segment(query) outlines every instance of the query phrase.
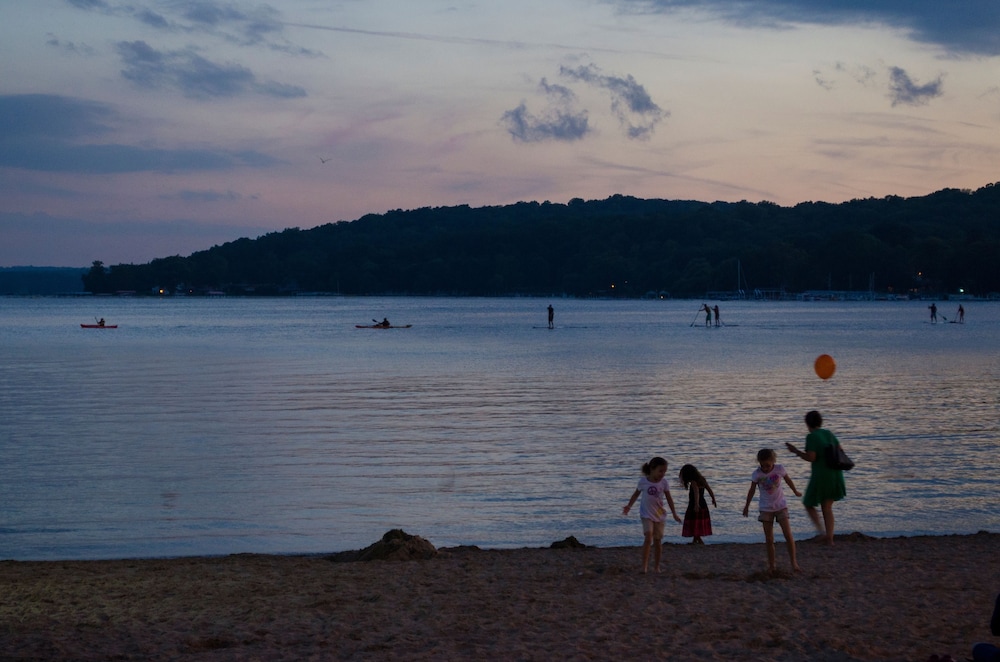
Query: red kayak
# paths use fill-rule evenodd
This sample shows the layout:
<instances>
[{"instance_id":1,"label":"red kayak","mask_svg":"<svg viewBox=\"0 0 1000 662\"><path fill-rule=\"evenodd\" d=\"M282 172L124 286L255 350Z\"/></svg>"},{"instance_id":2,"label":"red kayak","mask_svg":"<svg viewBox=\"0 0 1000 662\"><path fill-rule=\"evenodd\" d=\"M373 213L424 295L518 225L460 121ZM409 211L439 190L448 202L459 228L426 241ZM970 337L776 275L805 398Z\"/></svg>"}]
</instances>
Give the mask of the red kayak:
<instances>
[{"instance_id":1,"label":"red kayak","mask_svg":"<svg viewBox=\"0 0 1000 662\"><path fill-rule=\"evenodd\" d=\"M118 328L118 325L85 324L81 323L81 328L94 329L114 329Z\"/></svg>"}]
</instances>

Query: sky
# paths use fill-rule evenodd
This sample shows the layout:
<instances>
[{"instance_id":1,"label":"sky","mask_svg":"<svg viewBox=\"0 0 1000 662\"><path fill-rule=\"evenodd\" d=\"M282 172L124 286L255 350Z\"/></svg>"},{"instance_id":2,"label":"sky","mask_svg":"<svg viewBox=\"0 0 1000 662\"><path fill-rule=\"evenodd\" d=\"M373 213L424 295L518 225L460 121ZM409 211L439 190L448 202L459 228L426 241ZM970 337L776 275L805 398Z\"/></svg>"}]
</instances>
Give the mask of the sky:
<instances>
[{"instance_id":1,"label":"sky","mask_svg":"<svg viewBox=\"0 0 1000 662\"><path fill-rule=\"evenodd\" d=\"M137 264L294 227L305 229L397 209L602 199L615 194L664 199L836 203L858 198L925 195L943 188L975 189L1000 180L1000 4L995 0L471 0L287 0L263 2L212 0L0 0L0 267Z\"/></svg>"}]
</instances>

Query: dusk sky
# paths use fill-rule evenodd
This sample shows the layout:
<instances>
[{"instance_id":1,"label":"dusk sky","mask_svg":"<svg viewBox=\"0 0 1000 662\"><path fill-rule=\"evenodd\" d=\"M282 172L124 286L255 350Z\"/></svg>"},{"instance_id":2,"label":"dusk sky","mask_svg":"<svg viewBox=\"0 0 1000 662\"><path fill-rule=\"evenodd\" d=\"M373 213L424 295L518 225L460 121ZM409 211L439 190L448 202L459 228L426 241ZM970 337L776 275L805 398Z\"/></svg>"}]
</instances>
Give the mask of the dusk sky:
<instances>
[{"instance_id":1,"label":"dusk sky","mask_svg":"<svg viewBox=\"0 0 1000 662\"><path fill-rule=\"evenodd\" d=\"M208 0L0 0L0 266L81 266L143 262L291 227L307 228L394 209L604 198L617 193L647 198L774 202L782 205L896 195L918 197L946 187L976 189L1000 178L1000 2L993 0L509 0L285 0L269 3Z\"/></svg>"}]
</instances>

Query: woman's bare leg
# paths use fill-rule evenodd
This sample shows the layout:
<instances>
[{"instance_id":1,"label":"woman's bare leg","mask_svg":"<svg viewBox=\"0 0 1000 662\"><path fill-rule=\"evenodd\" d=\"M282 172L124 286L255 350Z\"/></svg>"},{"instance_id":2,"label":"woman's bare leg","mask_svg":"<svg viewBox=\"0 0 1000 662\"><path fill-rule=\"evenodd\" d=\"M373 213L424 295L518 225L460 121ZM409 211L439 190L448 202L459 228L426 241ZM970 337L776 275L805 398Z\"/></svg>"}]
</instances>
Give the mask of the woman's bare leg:
<instances>
[{"instance_id":1,"label":"woman's bare leg","mask_svg":"<svg viewBox=\"0 0 1000 662\"><path fill-rule=\"evenodd\" d=\"M821 537L825 536L825 529L821 521L819 513L815 507L807 506L805 509L817 532L817 537Z\"/></svg>"},{"instance_id":2,"label":"woman's bare leg","mask_svg":"<svg viewBox=\"0 0 1000 662\"><path fill-rule=\"evenodd\" d=\"M829 500L824 500L821 505L825 530L824 532L827 545L834 545L834 532L835 522L833 510L833 505L834 501L831 499Z\"/></svg>"}]
</instances>

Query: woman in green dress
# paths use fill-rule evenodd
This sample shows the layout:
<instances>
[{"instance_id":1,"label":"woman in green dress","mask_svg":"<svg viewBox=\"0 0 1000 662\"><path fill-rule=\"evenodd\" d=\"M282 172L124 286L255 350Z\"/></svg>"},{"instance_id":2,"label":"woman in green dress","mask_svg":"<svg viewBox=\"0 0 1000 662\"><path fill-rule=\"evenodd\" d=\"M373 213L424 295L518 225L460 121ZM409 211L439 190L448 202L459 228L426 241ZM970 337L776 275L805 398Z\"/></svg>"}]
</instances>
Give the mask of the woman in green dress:
<instances>
[{"instance_id":1,"label":"woman in green dress","mask_svg":"<svg viewBox=\"0 0 1000 662\"><path fill-rule=\"evenodd\" d=\"M816 528L819 535L828 546L833 544L835 523L833 509L833 503L846 497L846 487L842 470L829 468L826 463L826 447L840 443L834 434L822 427L822 417L818 411L812 410L805 415L805 421L809 431L804 452L790 443L786 444L787 450L811 464L811 472L809 482L802 499L808 515ZM822 524L816 508L821 507L822 515Z\"/></svg>"}]
</instances>

